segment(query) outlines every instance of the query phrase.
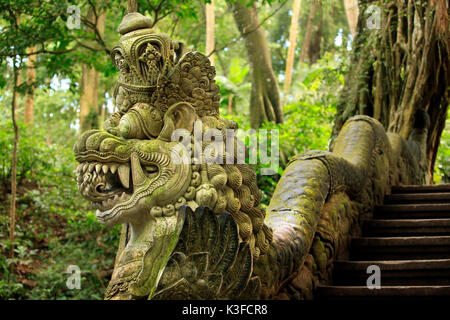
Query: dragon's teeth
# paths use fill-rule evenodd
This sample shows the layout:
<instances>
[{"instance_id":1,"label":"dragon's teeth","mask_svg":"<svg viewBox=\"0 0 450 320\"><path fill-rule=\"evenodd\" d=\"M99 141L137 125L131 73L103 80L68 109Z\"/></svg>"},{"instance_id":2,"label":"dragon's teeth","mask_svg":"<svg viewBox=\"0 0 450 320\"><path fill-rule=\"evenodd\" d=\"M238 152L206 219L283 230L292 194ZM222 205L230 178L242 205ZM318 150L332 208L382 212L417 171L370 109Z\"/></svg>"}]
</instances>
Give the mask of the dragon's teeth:
<instances>
[{"instance_id":1,"label":"dragon's teeth","mask_svg":"<svg viewBox=\"0 0 450 320\"><path fill-rule=\"evenodd\" d=\"M84 163L82 169L82 170L84 174L87 170L89 166L89 164L88 163Z\"/></svg>"},{"instance_id":2,"label":"dragon's teeth","mask_svg":"<svg viewBox=\"0 0 450 320\"><path fill-rule=\"evenodd\" d=\"M127 193L123 192L120 197L121 202L123 202L127 201L130 197Z\"/></svg>"},{"instance_id":3,"label":"dragon's teeth","mask_svg":"<svg viewBox=\"0 0 450 320\"><path fill-rule=\"evenodd\" d=\"M102 169L102 165L100 164L96 164L95 167L96 172L99 173L100 173L100 172Z\"/></svg>"},{"instance_id":4,"label":"dragon's teeth","mask_svg":"<svg viewBox=\"0 0 450 320\"><path fill-rule=\"evenodd\" d=\"M125 188L129 188L130 184L130 166L127 164L123 164L119 166L118 171L120 181Z\"/></svg>"},{"instance_id":5,"label":"dragon's teeth","mask_svg":"<svg viewBox=\"0 0 450 320\"><path fill-rule=\"evenodd\" d=\"M113 174L117 171L118 165L116 164L111 164L110 167L110 169Z\"/></svg>"},{"instance_id":6,"label":"dragon's teeth","mask_svg":"<svg viewBox=\"0 0 450 320\"><path fill-rule=\"evenodd\" d=\"M92 172L95 167L95 165L96 164L93 163L89 164L88 171L88 172Z\"/></svg>"},{"instance_id":7,"label":"dragon's teeth","mask_svg":"<svg viewBox=\"0 0 450 320\"><path fill-rule=\"evenodd\" d=\"M103 165L102 168L103 173L106 174L108 171L108 166L107 165Z\"/></svg>"},{"instance_id":8,"label":"dragon's teeth","mask_svg":"<svg viewBox=\"0 0 450 320\"><path fill-rule=\"evenodd\" d=\"M81 163L77 166L76 171L78 173L80 173L82 169L82 167L83 167Z\"/></svg>"}]
</instances>

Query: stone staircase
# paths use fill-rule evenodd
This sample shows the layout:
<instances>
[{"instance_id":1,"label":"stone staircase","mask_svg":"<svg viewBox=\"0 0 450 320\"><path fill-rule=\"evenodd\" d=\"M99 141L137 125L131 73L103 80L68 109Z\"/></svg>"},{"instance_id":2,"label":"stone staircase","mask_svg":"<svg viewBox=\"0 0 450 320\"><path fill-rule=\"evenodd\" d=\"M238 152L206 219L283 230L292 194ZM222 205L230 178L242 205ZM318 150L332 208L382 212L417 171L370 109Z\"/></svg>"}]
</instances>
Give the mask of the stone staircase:
<instances>
[{"instance_id":1,"label":"stone staircase","mask_svg":"<svg viewBox=\"0 0 450 320\"><path fill-rule=\"evenodd\" d=\"M334 262L333 281L333 286L318 286L315 298L322 300L373 299L434 299L438 297L445 297L450 298L450 184L428 186L403 186L393 187L391 195L385 197L385 204L375 209L373 220L366 221L363 227L362 237L352 240L348 261L338 261ZM366 284L373 271L368 273L367 268L371 265L377 265L380 269L381 289L369 289Z\"/></svg>"}]
</instances>

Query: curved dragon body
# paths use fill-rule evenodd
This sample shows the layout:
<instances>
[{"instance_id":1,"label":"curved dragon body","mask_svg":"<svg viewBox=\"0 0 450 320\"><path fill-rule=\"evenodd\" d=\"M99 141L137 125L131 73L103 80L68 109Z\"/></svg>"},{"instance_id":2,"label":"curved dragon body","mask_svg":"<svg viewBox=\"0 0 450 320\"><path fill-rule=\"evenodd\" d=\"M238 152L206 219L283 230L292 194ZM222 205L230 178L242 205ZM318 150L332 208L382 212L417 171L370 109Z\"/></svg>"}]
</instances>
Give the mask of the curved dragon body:
<instances>
[{"instance_id":1,"label":"curved dragon body","mask_svg":"<svg viewBox=\"0 0 450 320\"><path fill-rule=\"evenodd\" d=\"M183 45L153 31L147 18L135 12L125 16L118 30L122 35L119 45L113 49L112 58L120 72L115 96L118 111L105 122L105 131L91 130L82 134L74 147L77 161L77 182L81 194L91 201L99 221L106 225L124 224L113 275L105 294L105 299L246 299L273 298L298 275L312 247L324 206L336 193L344 193L354 201L371 206L379 202L392 184L406 181L424 170L413 157L423 159L423 140L427 129L418 127L409 143L394 135L387 136L379 122L369 117L361 116L352 118L341 131L333 152L310 152L292 159L280 181L266 213L260 206L261 192L256 185L256 174L249 165L238 162L235 155L232 163L222 161L231 157L226 153L209 152L212 141L198 141L194 135L197 124L201 122L201 134L213 129L224 145L232 139L236 149L240 141L227 135L227 129L237 129L237 124L218 116L219 89L214 80L215 71L205 56L197 52L184 52ZM410 172L398 171L399 158L403 161ZM188 136L183 148L174 137ZM209 153L216 161L212 163L204 160ZM199 147L200 153L189 152Z\"/></svg>"}]
</instances>

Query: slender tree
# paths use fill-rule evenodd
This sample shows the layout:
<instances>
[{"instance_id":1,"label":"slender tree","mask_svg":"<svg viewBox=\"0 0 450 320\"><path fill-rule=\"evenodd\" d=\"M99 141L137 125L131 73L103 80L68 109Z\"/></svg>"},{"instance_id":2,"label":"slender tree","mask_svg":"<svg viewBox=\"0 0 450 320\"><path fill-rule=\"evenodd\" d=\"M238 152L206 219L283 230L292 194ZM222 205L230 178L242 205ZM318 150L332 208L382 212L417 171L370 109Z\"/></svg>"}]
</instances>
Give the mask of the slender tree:
<instances>
[{"instance_id":1,"label":"slender tree","mask_svg":"<svg viewBox=\"0 0 450 320\"><path fill-rule=\"evenodd\" d=\"M320 59L322 50L322 41L324 28L323 17L323 2L318 0L315 8L315 12L313 25L311 39L308 52L308 61L310 65L315 63L316 61Z\"/></svg>"},{"instance_id":2,"label":"slender tree","mask_svg":"<svg viewBox=\"0 0 450 320\"><path fill-rule=\"evenodd\" d=\"M241 36L244 40L247 52L250 68L252 83L252 87L250 101L250 121L252 128L258 128L263 121L270 121L280 123L283 121L283 115L279 88L277 80L273 71L272 66L270 51L264 31L258 19L258 14L255 1L249 6L238 1L232 3L228 3L233 15Z\"/></svg>"},{"instance_id":3,"label":"slender tree","mask_svg":"<svg viewBox=\"0 0 450 320\"><path fill-rule=\"evenodd\" d=\"M99 73L95 68L84 63L82 66L82 77L80 83L81 92L80 97L80 132L98 126L99 119L98 94L98 89ZM97 14L93 7L90 7L87 17L87 20L95 26L96 30L93 30L93 28L87 27L93 33L98 32L103 37L105 22L105 12Z\"/></svg>"},{"instance_id":4,"label":"slender tree","mask_svg":"<svg viewBox=\"0 0 450 320\"><path fill-rule=\"evenodd\" d=\"M306 57L309 56L310 49L313 29L315 11L317 3L317 0L312 0L311 3L310 10L307 23L303 44L300 57L300 61L299 65L301 68L301 63L305 62Z\"/></svg>"},{"instance_id":5,"label":"slender tree","mask_svg":"<svg viewBox=\"0 0 450 320\"><path fill-rule=\"evenodd\" d=\"M27 90L25 100L24 123L28 124L29 123L33 123L34 103L34 96L36 76L36 70L35 66L36 62L36 54L30 54L26 63L26 78ZM36 47L34 46L27 50L28 54L36 51Z\"/></svg>"},{"instance_id":6,"label":"slender tree","mask_svg":"<svg viewBox=\"0 0 450 320\"><path fill-rule=\"evenodd\" d=\"M290 27L289 36L289 45L286 62L285 78L284 83L284 92L286 96L289 93L291 85L292 78L292 74L294 63L294 59L296 46L296 42L298 34L298 30L299 16L301 4L301 0L294 0L293 3L291 23Z\"/></svg>"},{"instance_id":7,"label":"slender tree","mask_svg":"<svg viewBox=\"0 0 450 320\"><path fill-rule=\"evenodd\" d=\"M206 55L208 55L212 65L214 65L214 56L215 55L211 54L215 49L215 5L214 0L211 0L211 2L206 4L205 8L206 24Z\"/></svg>"},{"instance_id":8,"label":"slender tree","mask_svg":"<svg viewBox=\"0 0 450 320\"><path fill-rule=\"evenodd\" d=\"M127 3L127 11L128 13L137 12L138 8L138 1L136 0L128 0Z\"/></svg>"},{"instance_id":9,"label":"slender tree","mask_svg":"<svg viewBox=\"0 0 450 320\"><path fill-rule=\"evenodd\" d=\"M226 78L228 78L228 71L227 67L224 62L219 52L216 52L219 63L221 67L223 73ZM233 95L231 92L228 96L228 107L227 109L229 114L232 114L233 110Z\"/></svg>"},{"instance_id":10,"label":"slender tree","mask_svg":"<svg viewBox=\"0 0 450 320\"><path fill-rule=\"evenodd\" d=\"M17 172L17 157L19 137L19 131L17 123L16 114L16 102L19 82L18 75L19 75L16 58L13 58L13 85L11 107L11 115L13 126L14 131L13 154L11 168L11 192L10 215L10 233L9 237L10 243L10 258L12 259L14 256L15 228L16 220L16 206ZM11 263L11 269L13 266Z\"/></svg>"},{"instance_id":11,"label":"slender tree","mask_svg":"<svg viewBox=\"0 0 450 320\"><path fill-rule=\"evenodd\" d=\"M348 22L350 31L354 40L356 34L359 11L358 6L358 1L356 0L344 0L344 5Z\"/></svg>"}]
</instances>

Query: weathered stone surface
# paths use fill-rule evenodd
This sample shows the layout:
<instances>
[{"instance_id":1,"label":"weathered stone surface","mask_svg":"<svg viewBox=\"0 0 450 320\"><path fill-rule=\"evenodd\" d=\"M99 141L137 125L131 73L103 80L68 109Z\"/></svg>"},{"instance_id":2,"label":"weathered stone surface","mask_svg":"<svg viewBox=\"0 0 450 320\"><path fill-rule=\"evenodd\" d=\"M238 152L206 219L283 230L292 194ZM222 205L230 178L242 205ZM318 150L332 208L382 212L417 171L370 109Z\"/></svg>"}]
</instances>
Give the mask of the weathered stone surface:
<instances>
[{"instance_id":1,"label":"weathered stone surface","mask_svg":"<svg viewBox=\"0 0 450 320\"><path fill-rule=\"evenodd\" d=\"M297 266L297 271L289 269L284 275L286 281L275 279L283 279L280 268L264 269L266 274L273 270L278 273L270 277L261 275L263 286L265 277L271 285L263 289L264 297L271 297L270 292L274 292L273 296L289 294L292 298L312 299L316 286L329 283L332 279L333 261L347 258L351 239L360 235L362 223L372 216L375 206L383 203L384 195L389 194L392 183L421 183L425 176L425 167L419 165L423 160L422 145L427 132L422 130L412 136L407 142L393 135L386 135L383 128L376 120L363 116L358 116L350 119L344 126L337 139L333 153L313 151L294 158L301 161L292 161L287 170L288 175L282 177L272 199L266 221L270 221L271 216L297 210L305 216L305 221L315 221L315 223L301 222L301 226L295 226L304 234L312 237L303 237L298 244L302 250L295 250L301 253L308 247L309 254L304 256L313 258L314 263ZM314 172L307 182L311 183L323 173L329 186L325 197L327 202L320 202L313 208L299 201L305 197L310 201L322 189L315 187L308 189L309 195L303 188L299 194L288 190L295 190L297 183L295 176L299 177L298 182L301 186L303 171L312 172L309 162L313 159L318 159L324 164L327 170ZM273 247L277 245L280 234L279 228L273 227L274 233ZM282 262L273 261L265 262L271 265L285 263L286 256ZM294 278L290 279L288 274L295 274ZM392 148L390 140L396 142ZM296 171L294 176L289 174ZM315 265L314 270L309 266ZM302 261L297 257L295 261Z\"/></svg>"},{"instance_id":2,"label":"weathered stone surface","mask_svg":"<svg viewBox=\"0 0 450 320\"><path fill-rule=\"evenodd\" d=\"M78 162L77 181L81 194L91 200L99 221L105 225L124 224L113 276L104 296L108 299L172 298L182 296L197 299L237 297L242 294L248 298L258 297L260 284L258 277L251 277L254 262L268 251L272 238L272 230L264 224L265 211L260 207L261 193L257 186L255 171L248 164L236 164L236 152L229 163L223 164L229 154L211 154L215 161L206 161L209 140L193 138L195 126L199 124L201 137L211 130L221 138L224 146L227 142L226 129L237 129L237 124L218 116L219 88L215 82L215 70L207 57L198 52L184 52L184 45L150 29L148 19L136 12L125 16L120 28L121 37L118 45L113 48L111 56L120 73L115 92L117 111L104 124L105 131L93 130L83 133L73 148ZM189 226L184 211L186 206L199 215L208 207L217 215L228 213L231 219L226 228L236 227L236 242L225 231L227 238L220 242L222 251L213 245L204 247L204 252L198 249L198 243L205 243L204 234L223 234L225 230L215 230L213 221L209 226L198 225L196 230ZM184 275L170 276L162 270L170 270L167 265L181 263L173 257L185 254L184 264L195 263L204 258L209 268L196 273L197 279ZM171 136L180 132L188 135L186 150ZM194 245L179 248L180 242L187 232ZM227 261L220 263L217 252L222 252ZM232 136L232 142L237 150L238 140ZM197 280L203 285L191 284ZM210 220L197 220L204 224ZM173 280L182 281L174 285Z\"/></svg>"},{"instance_id":3,"label":"weathered stone surface","mask_svg":"<svg viewBox=\"0 0 450 320\"><path fill-rule=\"evenodd\" d=\"M115 93L117 111L104 124L105 131L91 130L82 134L74 147L78 165L77 178L79 190L97 209L97 218L105 225L124 224L113 275L105 295L106 299L177 298L207 299L248 298L312 299L317 285L330 281L334 260L346 256L350 239L359 234L361 222L371 216L375 206L381 204L393 184L421 183L425 175L424 144L427 132L422 127L415 130L408 141L392 134L387 135L379 122L367 116L356 116L347 121L336 140L333 152L311 151L293 158L282 176L266 213L260 206L261 192L257 187L255 170L245 164L237 164L236 157L232 157L232 163L206 163L204 154L211 142L191 140L197 121L201 121L201 135L213 128L225 145L227 141L226 130L238 128L236 124L219 116L219 88L215 82L215 70L206 56L196 52L186 52L183 44L149 28L149 21L137 12L126 16L120 27L120 42L112 51L111 57L120 73ZM172 142L172 135L182 132L188 135L187 149L181 149L178 140ZM200 147L200 155L186 151ZM227 158L225 154L211 155L223 160ZM236 149L239 142L235 137L231 137Z\"/></svg>"}]
</instances>

